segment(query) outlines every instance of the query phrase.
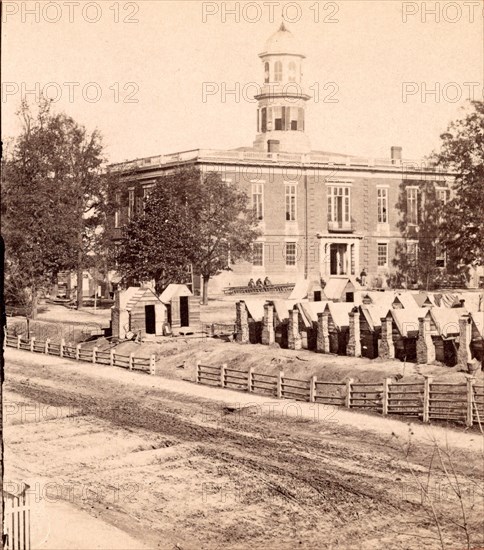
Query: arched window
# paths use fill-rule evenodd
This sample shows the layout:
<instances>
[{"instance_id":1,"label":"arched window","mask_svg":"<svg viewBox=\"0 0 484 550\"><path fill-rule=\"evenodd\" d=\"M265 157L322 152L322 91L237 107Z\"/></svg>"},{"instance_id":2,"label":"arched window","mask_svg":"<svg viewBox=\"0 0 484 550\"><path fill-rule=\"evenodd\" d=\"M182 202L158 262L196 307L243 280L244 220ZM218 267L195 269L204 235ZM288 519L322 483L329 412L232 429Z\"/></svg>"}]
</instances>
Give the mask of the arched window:
<instances>
[{"instance_id":1,"label":"arched window","mask_svg":"<svg viewBox=\"0 0 484 550\"><path fill-rule=\"evenodd\" d=\"M267 83L270 81L270 75L269 64L267 61L264 65L264 82Z\"/></svg>"},{"instance_id":2,"label":"arched window","mask_svg":"<svg viewBox=\"0 0 484 550\"><path fill-rule=\"evenodd\" d=\"M295 82L296 80L296 63L293 61L291 61L288 66L289 72L288 81L291 82Z\"/></svg>"},{"instance_id":3,"label":"arched window","mask_svg":"<svg viewBox=\"0 0 484 550\"><path fill-rule=\"evenodd\" d=\"M276 61L274 67L274 71L275 75L274 76L274 80L277 82L281 82L282 80L282 62L280 61Z\"/></svg>"}]
</instances>

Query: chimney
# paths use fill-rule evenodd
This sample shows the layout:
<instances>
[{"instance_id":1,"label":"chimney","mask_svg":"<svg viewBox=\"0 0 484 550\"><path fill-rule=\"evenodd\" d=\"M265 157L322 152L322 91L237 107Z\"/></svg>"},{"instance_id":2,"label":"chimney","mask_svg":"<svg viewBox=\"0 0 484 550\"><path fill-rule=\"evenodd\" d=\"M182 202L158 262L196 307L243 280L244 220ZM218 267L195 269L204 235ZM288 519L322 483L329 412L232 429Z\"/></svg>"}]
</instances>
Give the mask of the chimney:
<instances>
[{"instance_id":1,"label":"chimney","mask_svg":"<svg viewBox=\"0 0 484 550\"><path fill-rule=\"evenodd\" d=\"M392 146L391 149L391 156L392 164L397 164L401 162L402 158L402 147L396 146Z\"/></svg>"}]
</instances>

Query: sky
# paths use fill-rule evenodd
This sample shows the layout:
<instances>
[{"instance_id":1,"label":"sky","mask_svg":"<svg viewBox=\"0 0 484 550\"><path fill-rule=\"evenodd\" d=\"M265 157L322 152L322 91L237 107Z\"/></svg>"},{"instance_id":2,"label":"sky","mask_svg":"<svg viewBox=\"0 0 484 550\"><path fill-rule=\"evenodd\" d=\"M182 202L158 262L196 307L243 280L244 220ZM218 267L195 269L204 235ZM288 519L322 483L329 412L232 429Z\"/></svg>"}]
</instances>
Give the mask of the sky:
<instances>
[{"instance_id":1,"label":"sky","mask_svg":"<svg viewBox=\"0 0 484 550\"><path fill-rule=\"evenodd\" d=\"M313 98L307 106L306 129L313 149L380 158L389 157L391 146L402 146L404 159L421 158L440 146L439 136L452 120L462 116L468 98L482 99L484 71L483 3L479 1L459 2L408 2L380 1L294 2L103 1L3 2L2 41L2 138L16 135L21 130L16 113L23 97L34 103L40 90L53 100L54 110L66 112L89 129L100 129L110 163L192 149L226 149L252 145L256 132L256 103L251 96L263 79L262 62L258 56L267 38L278 28L282 20L300 42L306 55L303 80Z\"/></svg>"}]
</instances>

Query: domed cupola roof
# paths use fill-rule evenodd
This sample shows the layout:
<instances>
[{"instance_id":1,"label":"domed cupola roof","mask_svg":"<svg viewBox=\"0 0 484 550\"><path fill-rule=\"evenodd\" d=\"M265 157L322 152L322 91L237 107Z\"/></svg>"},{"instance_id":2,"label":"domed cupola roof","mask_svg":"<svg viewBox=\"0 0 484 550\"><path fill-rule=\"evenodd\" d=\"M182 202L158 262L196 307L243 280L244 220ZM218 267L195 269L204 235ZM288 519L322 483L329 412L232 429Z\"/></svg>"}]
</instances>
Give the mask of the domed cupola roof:
<instances>
[{"instance_id":1,"label":"domed cupola roof","mask_svg":"<svg viewBox=\"0 0 484 550\"><path fill-rule=\"evenodd\" d=\"M298 41L290 31L285 26L283 21L278 30L269 37L265 44L264 51L259 56L261 57L274 54L293 54L301 57L305 57L301 50L301 47Z\"/></svg>"}]
</instances>

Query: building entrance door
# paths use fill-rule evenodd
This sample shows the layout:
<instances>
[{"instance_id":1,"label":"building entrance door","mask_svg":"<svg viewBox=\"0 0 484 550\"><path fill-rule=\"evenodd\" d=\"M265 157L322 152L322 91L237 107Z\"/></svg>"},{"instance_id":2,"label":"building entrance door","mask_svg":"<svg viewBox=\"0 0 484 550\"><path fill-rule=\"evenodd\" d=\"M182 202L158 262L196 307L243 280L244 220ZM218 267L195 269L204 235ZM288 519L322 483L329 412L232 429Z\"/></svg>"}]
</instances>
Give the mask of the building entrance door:
<instances>
[{"instance_id":1,"label":"building entrance door","mask_svg":"<svg viewBox=\"0 0 484 550\"><path fill-rule=\"evenodd\" d=\"M182 327L186 327L189 326L189 306L188 297L184 296L185 297L180 297L180 323Z\"/></svg>"},{"instance_id":2,"label":"building entrance door","mask_svg":"<svg viewBox=\"0 0 484 550\"><path fill-rule=\"evenodd\" d=\"M146 305L145 308L145 330L146 334L155 334L156 332L155 313L155 306L153 305Z\"/></svg>"},{"instance_id":3,"label":"building entrance door","mask_svg":"<svg viewBox=\"0 0 484 550\"><path fill-rule=\"evenodd\" d=\"M342 244L336 243L330 245L330 275L343 275L347 274L347 244Z\"/></svg>"}]
</instances>

